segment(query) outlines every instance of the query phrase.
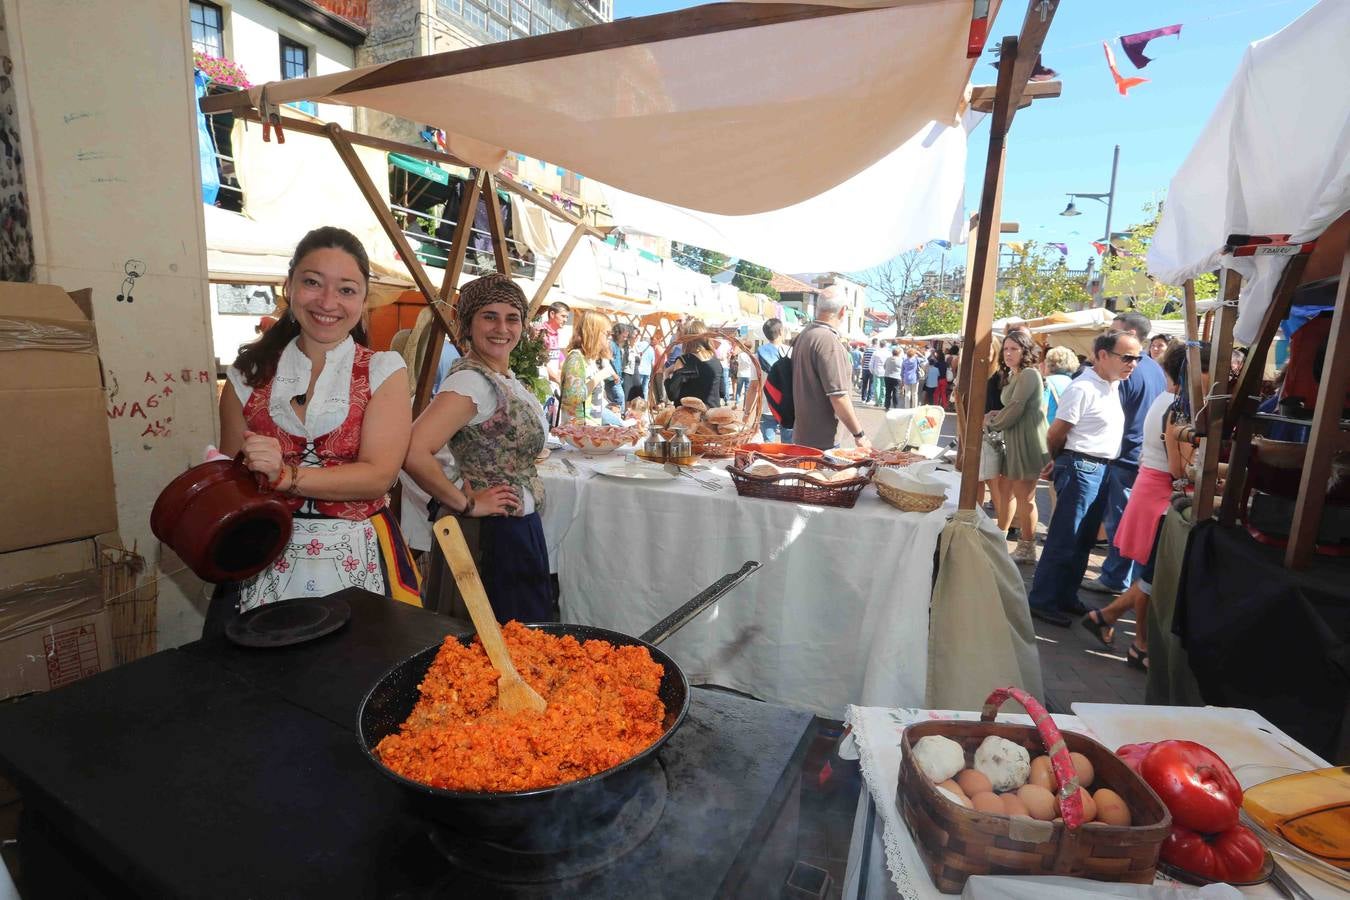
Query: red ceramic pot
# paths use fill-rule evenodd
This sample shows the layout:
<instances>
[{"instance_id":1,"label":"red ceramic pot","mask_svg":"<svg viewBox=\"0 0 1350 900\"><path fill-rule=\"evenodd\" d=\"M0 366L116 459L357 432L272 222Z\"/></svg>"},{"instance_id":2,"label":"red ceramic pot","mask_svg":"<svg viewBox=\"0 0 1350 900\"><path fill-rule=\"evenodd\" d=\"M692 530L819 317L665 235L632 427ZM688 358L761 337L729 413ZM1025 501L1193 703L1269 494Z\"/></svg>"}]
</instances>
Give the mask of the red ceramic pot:
<instances>
[{"instance_id":1,"label":"red ceramic pot","mask_svg":"<svg viewBox=\"0 0 1350 900\"><path fill-rule=\"evenodd\" d=\"M153 534L172 549L202 580L215 583L241 580L256 574L280 557L292 534L292 515L284 499L259 483L259 478L236 459L211 461L186 470L163 489L153 507L150 520Z\"/></svg>"}]
</instances>

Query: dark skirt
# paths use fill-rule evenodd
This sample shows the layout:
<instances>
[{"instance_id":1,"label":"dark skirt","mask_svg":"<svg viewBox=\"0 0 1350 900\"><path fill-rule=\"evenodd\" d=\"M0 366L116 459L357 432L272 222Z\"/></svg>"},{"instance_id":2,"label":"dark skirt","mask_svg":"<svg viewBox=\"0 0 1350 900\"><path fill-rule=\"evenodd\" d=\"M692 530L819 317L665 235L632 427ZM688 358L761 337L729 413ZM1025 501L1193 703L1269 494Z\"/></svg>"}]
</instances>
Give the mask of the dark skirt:
<instances>
[{"instance_id":1,"label":"dark skirt","mask_svg":"<svg viewBox=\"0 0 1350 900\"><path fill-rule=\"evenodd\" d=\"M539 514L532 513L526 517L496 516L458 519L488 597L498 621L544 622L557 620L555 583L549 572L548 554ZM456 619L469 620L468 612L438 545L433 544L425 601L426 607Z\"/></svg>"}]
</instances>

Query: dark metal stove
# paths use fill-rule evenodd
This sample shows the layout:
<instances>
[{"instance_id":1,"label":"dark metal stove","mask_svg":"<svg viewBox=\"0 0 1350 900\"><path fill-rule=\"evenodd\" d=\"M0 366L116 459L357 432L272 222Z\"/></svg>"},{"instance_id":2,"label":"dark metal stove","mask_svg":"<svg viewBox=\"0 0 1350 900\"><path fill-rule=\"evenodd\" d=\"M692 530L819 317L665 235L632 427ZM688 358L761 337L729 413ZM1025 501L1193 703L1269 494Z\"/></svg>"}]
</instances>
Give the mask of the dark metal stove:
<instances>
[{"instance_id":1,"label":"dark metal stove","mask_svg":"<svg viewBox=\"0 0 1350 900\"><path fill-rule=\"evenodd\" d=\"M689 716L662 749L644 791L602 827L554 827L523 853L440 832L410 806L403 791L368 764L353 733L361 697L389 666L440 640L450 628L445 618L354 591L350 625L310 644L264 651L206 642L150 657L21 703L0 705L0 763L24 796L20 849L26 898L85 896L416 898L436 896L678 898L778 896L795 857L800 769L811 735L811 716L706 688L692 691Z\"/></svg>"}]
</instances>

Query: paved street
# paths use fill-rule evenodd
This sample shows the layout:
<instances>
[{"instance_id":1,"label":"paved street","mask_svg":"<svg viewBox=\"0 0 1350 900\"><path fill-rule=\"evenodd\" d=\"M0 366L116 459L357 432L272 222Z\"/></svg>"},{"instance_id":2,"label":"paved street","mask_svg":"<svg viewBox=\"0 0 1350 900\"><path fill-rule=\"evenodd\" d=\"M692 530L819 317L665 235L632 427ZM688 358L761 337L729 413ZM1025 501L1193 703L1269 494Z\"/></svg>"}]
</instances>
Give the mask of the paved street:
<instances>
[{"instance_id":1,"label":"paved street","mask_svg":"<svg viewBox=\"0 0 1350 900\"><path fill-rule=\"evenodd\" d=\"M1037 633L1047 705L1054 712L1068 712L1074 702L1143 703L1145 673L1126 667L1124 654L1134 634L1135 624L1123 618L1116 629L1116 651L1106 652L1095 639L1076 624L1066 629L1033 620ZM860 415L869 436L880 433L885 411L876 406L863 406ZM1042 541L1049 514L1048 487L1043 483L1037 493L1040 512L1040 531L1037 539ZM1090 608L1100 608L1110 601L1110 596L1081 590L1079 599ZM943 446L955 439L955 417L949 414L943 425ZM1104 557L1104 549L1092 553L1088 574L1094 578ZM1019 567L1029 587L1034 572L1034 566L1024 565Z\"/></svg>"}]
</instances>

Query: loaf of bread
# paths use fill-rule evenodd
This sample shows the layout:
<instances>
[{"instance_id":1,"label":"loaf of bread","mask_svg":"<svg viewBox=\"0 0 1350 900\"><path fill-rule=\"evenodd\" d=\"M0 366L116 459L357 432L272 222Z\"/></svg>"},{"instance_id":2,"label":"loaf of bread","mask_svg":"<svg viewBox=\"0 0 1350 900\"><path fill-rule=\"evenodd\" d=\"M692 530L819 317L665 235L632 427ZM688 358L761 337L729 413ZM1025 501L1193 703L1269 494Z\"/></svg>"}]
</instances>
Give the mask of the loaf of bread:
<instances>
[{"instance_id":1,"label":"loaf of bread","mask_svg":"<svg viewBox=\"0 0 1350 900\"><path fill-rule=\"evenodd\" d=\"M695 397L685 397L680 400L681 406L704 413L708 408L705 402Z\"/></svg>"},{"instance_id":2,"label":"loaf of bread","mask_svg":"<svg viewBox=\"0 0 1350 900\"><path fill-rule=\"evenodd\" d=\"M732 407L724 407L711 408L707 413L706 417L708 421L719 425L740 423L742 420L742 415L739 409Z\"/></svg>"}]
</instances>

